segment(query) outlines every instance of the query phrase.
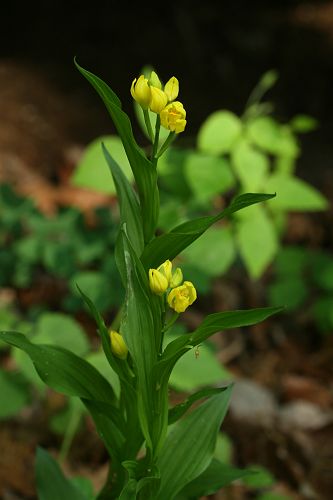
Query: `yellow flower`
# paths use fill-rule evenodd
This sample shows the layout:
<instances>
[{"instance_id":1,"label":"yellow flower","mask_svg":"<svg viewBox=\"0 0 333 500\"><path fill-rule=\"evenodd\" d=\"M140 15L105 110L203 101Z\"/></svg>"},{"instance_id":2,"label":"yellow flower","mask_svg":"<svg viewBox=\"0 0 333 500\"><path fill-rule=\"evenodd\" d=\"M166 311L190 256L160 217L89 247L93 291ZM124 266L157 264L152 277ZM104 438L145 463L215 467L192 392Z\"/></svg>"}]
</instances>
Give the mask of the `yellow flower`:
<instances>
[{"instance_id":1,"label":"yellow flower","mask_svg":"<svg viewBox=\"0 0 333 500\"><path fill-rule=\"evenodd\" d=\"M167 278L163 273L156 269L149 269L149 282L150 288L152 292L158 295L162 295L167 289L169 284Z\"/></svg>"},{"instance_id":2,"label":"yellow flower","mask_svg":"<svg viewBox=\"0 0 333 500\"><path fill-rule=\"evenodd\" d=\"M149 79L149 83L150 85L159 89L163 88L160 80L156 72L154 71L152 71Z\"/></svg>"},{"instance_id":3,"label":"yellow flower","mask_svg":"<svg viewBox=\"0 0 333 500\"><path fill-rule=\"evenodd\" d=\"M156 269L163 274L166 277L168 281L168 286L172 278L172 264L170 260L167 260Z\"/></svg>"},{"instance_id":4,"label":"yellow flower","mask_svg":"<svg viewBox=\"0 0 333 500\"><path fill-rule=\"evenodd\" d=\"M166 93L169 102L173 101L177 98L179 91L179 83L177 78L175 77L171 77L167 83L165 84L164 91Z\"/></svg>"},{"instance_id":5,"label":"yellow flower","mask_svg":"<svg viewBox=\"0 0 333 500\"><path fill-rule=\"evenodd\" d=\"M143 109L147 109L149 105L151 98L151 89L148 83L148 79L141 75L138 79L134 79L132 83L130 91L133 99L137 101Z\"/></svg>"},{"instance_id":6,"label":"yellow flower","mask_svg":"<svg viewBox=\"0 0 333 500\"><path fill-rule=\"evenodd\" d=\"M168 98L164 91L156 87L152 86L150 87L151 97L149 104L149 106L150 110L158 114L164 109L167 104L168 100Z\"/></svg>"},{"instance_id":7,"label":"yellow flower","mask_svg":"<svg viewBox=\"0 0 333 500\"><path fill-rule=\"evenodd\" d=\"M185 128L186 124L186 112L184 108L182 102L176 101L171 103L164 107L164 109L160 112L161 124L162 126L171 131L177 133L183 132Z\"/></svg>"},{"instance_id":8,"label":"yellow flower","mask_svg":"<svg viewBox=\"0 0 333 500\"><path fill-rule=\"evenodd\" d=\"M181 269L180 268L176 268L176 269L172 275L171 279L169 281L169 286L172 288L178 287L182 283L183 279L183 274Z\"/></svg>"},{"instance_id":9,"label":"yellow flower","mask_svg":"<svg viewBox=\"0 0 333 500\"><path fill-rule=\"evenodd\" d=\"M119 358L124 360L125 359L126 359L128 353L128 349L122 337L118 332L111 330L109 332L111 344L111 349L114 355Z\"/></svg>"},{"instance_id":10,"label":"yellow flower","mask_svg":"<svg viewBox=\"0 0 333 500\"><path fill-rule=\"evenodd\" d=\"M181 313L185 311L189 305L190 305L196 300L197 296L196 290L192 283L186 280L182 285L172 289L168 296L167 300L170 307L176 311L177 313Z\"/></svg>"}]
</instances>

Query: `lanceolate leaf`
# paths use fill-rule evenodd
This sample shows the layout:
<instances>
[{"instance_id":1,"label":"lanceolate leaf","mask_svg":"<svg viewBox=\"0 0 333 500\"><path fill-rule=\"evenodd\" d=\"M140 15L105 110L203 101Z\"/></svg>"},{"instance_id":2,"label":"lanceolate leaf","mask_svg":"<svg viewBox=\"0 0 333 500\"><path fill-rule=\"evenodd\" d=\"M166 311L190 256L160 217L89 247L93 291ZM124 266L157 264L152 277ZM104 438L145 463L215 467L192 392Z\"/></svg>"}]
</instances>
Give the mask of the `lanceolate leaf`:
<instances>
[{"instance_id":1,"label":"lanceolate leaf","mask_svg":"<svg viewBox=\"0 0 333 500\"><path fill-rule=\"evenodd\" d=\"M168 436L162 449L157 465L159 467L161 475L161 485L157 498L172 500L182 488L193 480L206 470L212 459L215 447L217 435L227 410L231 392L230 386L223 392L212 397L183 419L176 423Z\"/></svg>"},{"instance_id":2,"label":"lanceolate leaf","mask_svg":"<svg viewBox=\"0 0 333 500\"><path fill-rule=\"evenodd\" d=\"M188 347L188 348L196 346L218 331L222 331L228 329L250 326L265 320L272 315L283 310L283 307L270 307L266 308L262 308L246 310L239 310L228 312L213 313L207 316L195 331L188 335L183 335L168 344L163 354L161 362L177 353L182 349Z\"/></svg>"},{"instance_id":3,"label":"lanceolate leaf","mask_svg":"<svg viewBox=\"0 0 333 500\"><path fill-rule=\"evenodd\" d=\"M224 391L228 388L226 386L221 388L209 388L201 390L189 396L186 400L179 404L169 410L168 423L170 425L174 423L185 414L187 410L191 407L193 403L201 399L209 397Z\"/></svg>"},{"instance_id":4,"label":"lanceolate leaf","mask_svg":"<svg viewBox=\"0 0 333 500\"><path fill-rule=\"evenodd\" d=\"M158 218L159 202L159 196L157 186L157 172L155 166L146 157L135 141L128 115L121 109L121 102L117 96L105 82L90 72L83 68L75 61L76 66L81 73L95 89L102 99L113 121L122 141L138 187L144 227L145 240L149 241L154 234Z\"/></svg>"},{"instance_id":5,"label":"lanceolate leaf","mask_svg":"<svg viewBox=\"0 0 333 500\"><path fill-rule=\"evenodd\" d=\"M154 332L154 326L147 286L147 281L141 263L137 259L131 246L123 230L121 234L127 274L127 284L126 297L121 326L121 332L127 345L134 362L138 380L139 415L144 435L150 445L151 436L150 435L153 419L153 390L152 371L157 359L157 355Z\"/></svg>"},{"instance_id":6,"label":"lanceolate leaf","mask_svg":"<svg viewBox=\"0 0 333 500\"><path fill-rule=\"evenodd\" d=\"M60 498L63 500L87 500L87 498L70 480L65 477L58 464L46 451L41 448L37 448L36 461L35 467L36 471L36 478L38 497L39 500L59 500Z\"/></svg>"},{"instance_id":7,"label":"lanceolate leaf","mask_svg":"<svg viewBox=\"0 0 333 500\"><path fill-rule=\"evenodd\" d=\"M156 366L155 373L157 379L162 387L166 387L172 370L178 360L184 354L190 349L201 343L214 333L227 329L249 326L264 320L283 309L279 307L273 307L269 308L262 308L242 311L238 311L215 313L207 316L199 327L193 333L182 335L168 344L164 351L161 359Z\"/></svg>"},{"instance_id":8,"label":"lanceolate leaf","mask_svg":"<svg viewBox=\"0 0 333 500\"><path fill-rule=\"evenodd\" d=\"M253 471L249 469L237 469L227 464L223 464L214 458L207 469L183 489L180 494L180 497L188 499L193 497L197 498L206 495L210 495L233 482L246 476L253 475Z\"/></svg>"},{"instance_id":9,"label":"lanceolate leaf","mask_svg":"<svg viewBox=\"0 0 333 500\"><path fill-rule=\"evenodd\" d=\"M121 224L126 223L126 228L129 238L136 253L140 256L144 247L144 239L142 231L142 221L139 202L138 202L136 194L128 180L119 166L109 153L106 147L102 143L102 147L105 158L110 168L117 192L119 201L121 220Z\"/></svg>"},{"instance_id":10,"label":"lanceolate leaf","mask_svg":"<svg viewBox=\"0 0 333 500\"><path fill-rule=\"evenodd\" d=\"M67 350L55 346L39 344L33 344L22 334L14 332L0 332L0 339L9 344L19 348L26 352L32 360L41 379L48 385L57 391L70 396L74 396L109 403L113 401L115 396L111 386L106 380L91 364Z\"/></svg>"},{"instance_id":11,"label":"lanceolate leaf","mask_svg":"<svg viewBox=\"0 0 333 500\"><path fill-rule=\"evenodd\" d=\"M244 194L235 198L229 206L216 216L208 216L186 222L178 226L166 234L159 236L151 241L146 247L142 255L142 262L146 268L156 268L167 259L171 260L198 238L211 226L223 218L248 206L273 198L275 194Z\"/></svg>"}]
</instances>

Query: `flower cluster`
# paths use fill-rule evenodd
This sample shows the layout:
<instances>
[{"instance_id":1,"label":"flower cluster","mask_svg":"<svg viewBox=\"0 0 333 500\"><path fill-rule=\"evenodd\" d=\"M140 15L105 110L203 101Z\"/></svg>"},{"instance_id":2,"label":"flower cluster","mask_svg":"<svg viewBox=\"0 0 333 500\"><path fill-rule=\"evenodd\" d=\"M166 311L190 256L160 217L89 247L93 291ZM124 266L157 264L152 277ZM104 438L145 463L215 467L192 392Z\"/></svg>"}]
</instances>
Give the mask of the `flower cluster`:
<instances>
[{"instance_id":1,"label":"flower cluster","mask_svg":"<svg viewBox=\"0 0 333 500\"><path fill-rule=\"evenodd\" d=\"M181 269L177 268L173 273L172 268L172 264L170 260L167 260L156 269L149 269L149 282L151 291L158 295L163 295L164 293L168 293L167 298L168 305L178 313L182 313L196 300L197 296L196 290L193 284L188 281L183 281L183 275Z\"/></svg>"},{"instance_id":2,"label":"flower cluster","mask_svg":"<svg viewBox=\"0 0 333 500\"><path fill-rule=\"evenodd\" d=\"M134 79L131 86L131 94L134 100L139 103L143 110L149 109L160 116L161 121L161 125L172 132L179 133L184 131L186 124L186 112L181 102L175 101L179 92L179 81L174 77L170 78L163 88L158 76L153 70L149 79L142 75L137 79Z\"/></svg>"}]
</instances>

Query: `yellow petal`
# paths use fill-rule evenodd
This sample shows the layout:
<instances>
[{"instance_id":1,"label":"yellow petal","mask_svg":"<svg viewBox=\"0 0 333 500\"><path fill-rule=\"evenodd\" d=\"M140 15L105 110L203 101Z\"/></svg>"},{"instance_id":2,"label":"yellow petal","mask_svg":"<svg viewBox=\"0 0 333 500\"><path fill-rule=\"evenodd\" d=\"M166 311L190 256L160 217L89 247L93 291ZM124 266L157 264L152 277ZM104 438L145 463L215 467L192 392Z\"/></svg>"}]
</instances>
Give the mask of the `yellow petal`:
<instances>
[{"instance_id":1,"label":"yellow petal","mask_svg":"<svg viewBox=\"0 0 333 500\"><path fill-rule=\"evenodd\" d=\"M169 79L164 88L164 92L165 92L168 98L168 102L173 101L177 98L179 91L179 83L177 78L173 77Z\"/></svg>"}]
</instances>

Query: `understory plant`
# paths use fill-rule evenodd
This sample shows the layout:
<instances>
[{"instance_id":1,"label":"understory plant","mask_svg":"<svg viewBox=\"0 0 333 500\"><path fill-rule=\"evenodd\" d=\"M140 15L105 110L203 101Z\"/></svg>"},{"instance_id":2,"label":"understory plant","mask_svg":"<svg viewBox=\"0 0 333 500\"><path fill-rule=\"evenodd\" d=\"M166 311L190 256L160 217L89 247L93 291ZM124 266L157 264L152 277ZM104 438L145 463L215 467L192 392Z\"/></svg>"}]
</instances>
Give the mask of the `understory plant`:
<instances>
[{"instance_id":1,"label":"understory plant","mask_svg":"<svg viewBox=\"0 0 333 500\"><path fill-rule=\"evenodd\" d=\"M78 69L102 98L122 141L135 182L135 188L128 180L110 151L102 144L103 153L111 172L118 196L120 221L115 250L116 264L127 295L112 325L107 325L89 295L89 289L78 289L95 321L106 359L119 379L119 392L88 360L60 346L33 343L25 335L15 332L1 332L0 337L3 341L24 351L30 356L41 379L52 388L67 395L79 397L93 419L110 458L109 474L105 484L96 499L155 499L164 500L196 498L213 492L244 475L243 471L227 468L213 457L217 436L228 407L232 385L202 389L175 406L170 405L168 390L169 378L178 360L190 350L196 357L198 346L214 333L227 329L249 326L266 319L281 309L276 307L226 312L216 312L207 316L195 330L168 341L168 331L182 313L198 299L195 285L174 261L179 254L221 219L249 206L273 198L274 194L242 194L234 199L227 208L217 214L189 220L162 234L156 232L159 214L158 161L176 138L186 128L186 114L183 104L178 100L179 82L174 76L163 87L155 71L147 79L143 74L132 82L131 95L141 107L151 144L147 155L138 145L133 135L130 119L122 109L120 100L107 84L95 75L76 64ZM92 498L77 485L65 479L55 461L43 449L37 452L37 487L40 498L50 500L54 498L73 499ZM163 143L159 139L161 127L169 132ZM155 127L151 123L149 111L156 116ZM114 288L112 293L117 294L119 289Z\"/></svg>"}]
</instances>

